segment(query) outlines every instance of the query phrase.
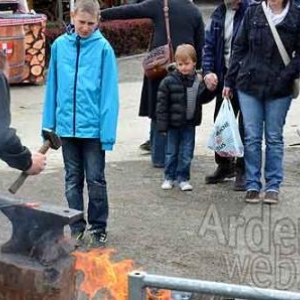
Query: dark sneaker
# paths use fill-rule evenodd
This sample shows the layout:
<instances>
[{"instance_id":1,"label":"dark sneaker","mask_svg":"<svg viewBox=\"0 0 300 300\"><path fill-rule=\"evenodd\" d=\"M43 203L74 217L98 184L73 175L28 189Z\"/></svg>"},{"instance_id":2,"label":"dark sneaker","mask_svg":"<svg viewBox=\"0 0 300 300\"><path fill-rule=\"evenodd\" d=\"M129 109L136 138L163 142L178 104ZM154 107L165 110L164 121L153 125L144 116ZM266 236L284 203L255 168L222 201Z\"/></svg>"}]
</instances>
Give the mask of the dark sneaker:
<instances>
[{"instance_id":1,"label":"dark sneaker","mask_svg":"<svg viewBox=\"0 0 300 300\"><path fill-rule=\"evenodd\" d=\"M76 247L80 247L83 244L84 240L84 232L78 231L80 232L77 232L71 233L71 238L74 243L75 248Z\"/></svg>"},{"instance_id":2,"label":"dark sneaker","mask_svg":"<svg viewBox=\"0 0 300 300\"><path fill-rule=\"evenodd\" d=\"M216 184L222 182L227 178L230 178L235 177L235 172L233 168L226 168L219 166L218 166L214 173L211 175L205 177L205 183L208 184Z\"/></svg>"},{"instance_id":3,"label":"dark sneaker","mask_svg":"<svg viewBox=\"0 0 300 300\"><path fill-rule=\"evenodd\" d=\"M151 147L150 140L147 140L147 141L140 145L139 148L144 151L149 151L147 152L151 151Z\"/></svg>"},{"instance_id":4,"label":"dark sneaker","mask_svg":"<svg viewBox=\"0 0 300 300\"><path fill-rule=\"evenodd\" d=\"M277 191L266 191L263 201L264 203L269 204L278 204L279 200L278 193Z\"/></svg>"},{"instance_id":5,"label":"dark sneaker","mask_svg":"<svg viewBox=\"0 0 300 300\"><path fill-rule=\"evenodd\" d=\"M92 247L104 247L106 243L107 239L107 233L105 231L93 230L95 231L90 231L90 235L89 246Z\"/></svg>"},{"instance_id":6,"label":"dark sneaker","mask_svg":"<svg viewBox=\"0 0 300 300\"><path fill-rule=\"evenodd\" d=\"M244 172L243 172L239 170L238 170L236 174L235 182L234 184L234 188L233 186L234 191L246 191L246 178Z\"/></svg>"},{"instance_id":7,"label":"dark sneaker","mask_svg":"<svg viewBox=\"0 0 300 300\"><path fill-rule=\"evenodd\" d=\"M245 197L245 201L248 203L259 203L260 201L260 195L259 191L255 190L248 190Z\"/></svg>"}]
</instances>

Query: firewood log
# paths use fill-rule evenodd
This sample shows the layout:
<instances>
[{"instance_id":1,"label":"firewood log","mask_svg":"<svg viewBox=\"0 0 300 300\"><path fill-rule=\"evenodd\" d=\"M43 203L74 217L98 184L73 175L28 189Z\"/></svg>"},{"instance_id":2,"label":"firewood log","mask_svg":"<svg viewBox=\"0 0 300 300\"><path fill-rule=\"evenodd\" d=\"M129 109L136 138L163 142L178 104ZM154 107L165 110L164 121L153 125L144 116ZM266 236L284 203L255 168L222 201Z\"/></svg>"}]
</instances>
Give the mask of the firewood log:
<instances>
[{"instance_id":1,"label":"firewood log","mask_svg":"<svg viewBox=\"0 0 300 300\"><path fill-rule=\"evenodd\" d=\"M42 48L44 45L44 40L40 39L36 41L35 41L33 45L34 50L35 49L39 49L38 50L42 49Z\"/></svg>"},{"instance_id":2,"label":"firewood log","mask_svg":"<svg viewBox=\"0 0 300 300\"><path fill-rule=\"evenodd\" d=\"M36 77L40 76L42 74L43 70L43 68L39 65L35 65L33 66L32 66L31 70L31 74L35 76Z\"/></svg>"}]
</instances>

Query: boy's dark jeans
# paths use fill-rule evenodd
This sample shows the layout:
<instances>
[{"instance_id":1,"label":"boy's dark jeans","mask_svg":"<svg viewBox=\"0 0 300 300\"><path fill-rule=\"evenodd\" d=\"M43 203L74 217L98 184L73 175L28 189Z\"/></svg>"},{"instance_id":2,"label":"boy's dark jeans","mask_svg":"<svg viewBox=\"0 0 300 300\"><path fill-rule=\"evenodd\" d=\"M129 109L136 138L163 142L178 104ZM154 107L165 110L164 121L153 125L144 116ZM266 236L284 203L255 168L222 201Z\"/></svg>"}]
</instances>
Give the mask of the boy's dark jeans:
<instances>
[{"instance_id":1,"label":"boy's dark jeans","mask_svg":"<svg viewBox=\"0 0 300 300\"><path fill-rule=\"evenodd\" d=\"M165 172L165 180L176 180L177 178L178 183L184 181L188 181L190 178L190 172L191 162L193 157L195 145L195 126L186 126L178 128L170 128L167 133L167 145L166 149Z\"/></svg>"},{"instance_id":2,"label":"boy's dark jeans","mask_svg":"<svg viewBox=\"0 0 300 300\"><path fill-rule=\"evenodd\" d=\"M65 194L70 208L84 211L84 200L83 196L84 178L86 177L87 188L89 201L87 210L88 222L90 226L90 230L102 231L106 230L108 214L108 206L107 189L104 171L105 167L105 152L101 148L101 144L99 139L79 138L62 138L62 150L65 168ZM83 232L86 227L86 222L84 218L70 225L72 233Z\"/></svg>"}]
</instances>

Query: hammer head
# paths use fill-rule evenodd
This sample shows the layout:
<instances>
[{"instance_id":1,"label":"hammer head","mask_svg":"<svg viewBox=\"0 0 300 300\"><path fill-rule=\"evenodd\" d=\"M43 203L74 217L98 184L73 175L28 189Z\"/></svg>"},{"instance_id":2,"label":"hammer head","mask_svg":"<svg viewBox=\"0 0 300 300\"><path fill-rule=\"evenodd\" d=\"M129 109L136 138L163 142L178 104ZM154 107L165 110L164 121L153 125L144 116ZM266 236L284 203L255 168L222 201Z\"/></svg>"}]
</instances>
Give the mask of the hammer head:
<instances>
[{"instance_id":1,"label":"hammer head","mask_svg":"<svg viewBox=\"0 0 300 300\"><path fill-rule=\"evenodd\" d=\"M51 148L55 150L56 150L60 148L62 144L60 137L53 131L49 129L43 128L42 131L42 135L44 139L44 140L49 141L50 145L50 149Z\"/></svg>"}]
</instances>

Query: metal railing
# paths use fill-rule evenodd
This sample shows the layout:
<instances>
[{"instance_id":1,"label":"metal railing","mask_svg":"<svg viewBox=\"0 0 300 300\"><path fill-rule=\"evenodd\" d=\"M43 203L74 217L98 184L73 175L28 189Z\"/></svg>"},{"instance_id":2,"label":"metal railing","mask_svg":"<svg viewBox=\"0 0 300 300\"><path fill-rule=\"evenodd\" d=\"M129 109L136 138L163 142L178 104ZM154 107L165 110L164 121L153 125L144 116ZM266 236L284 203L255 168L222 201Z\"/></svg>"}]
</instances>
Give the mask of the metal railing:
<instances>
[{"instance_id":1,"label":"metal railing","mask_svg":"<svg viewBox=\"0 0 300 300\"><path fill-rule=\"evenodd\" d=\"M135 271L129 274L128 281L129 279L129 300L146 300L146 287L195 293L220 296L237 298L251 300L300 300L300 293L270 289L265 289L248 286L222 283L181 278L177 277L171 277L147 274L148 273Z\"/></svg>"}]
</instances>

